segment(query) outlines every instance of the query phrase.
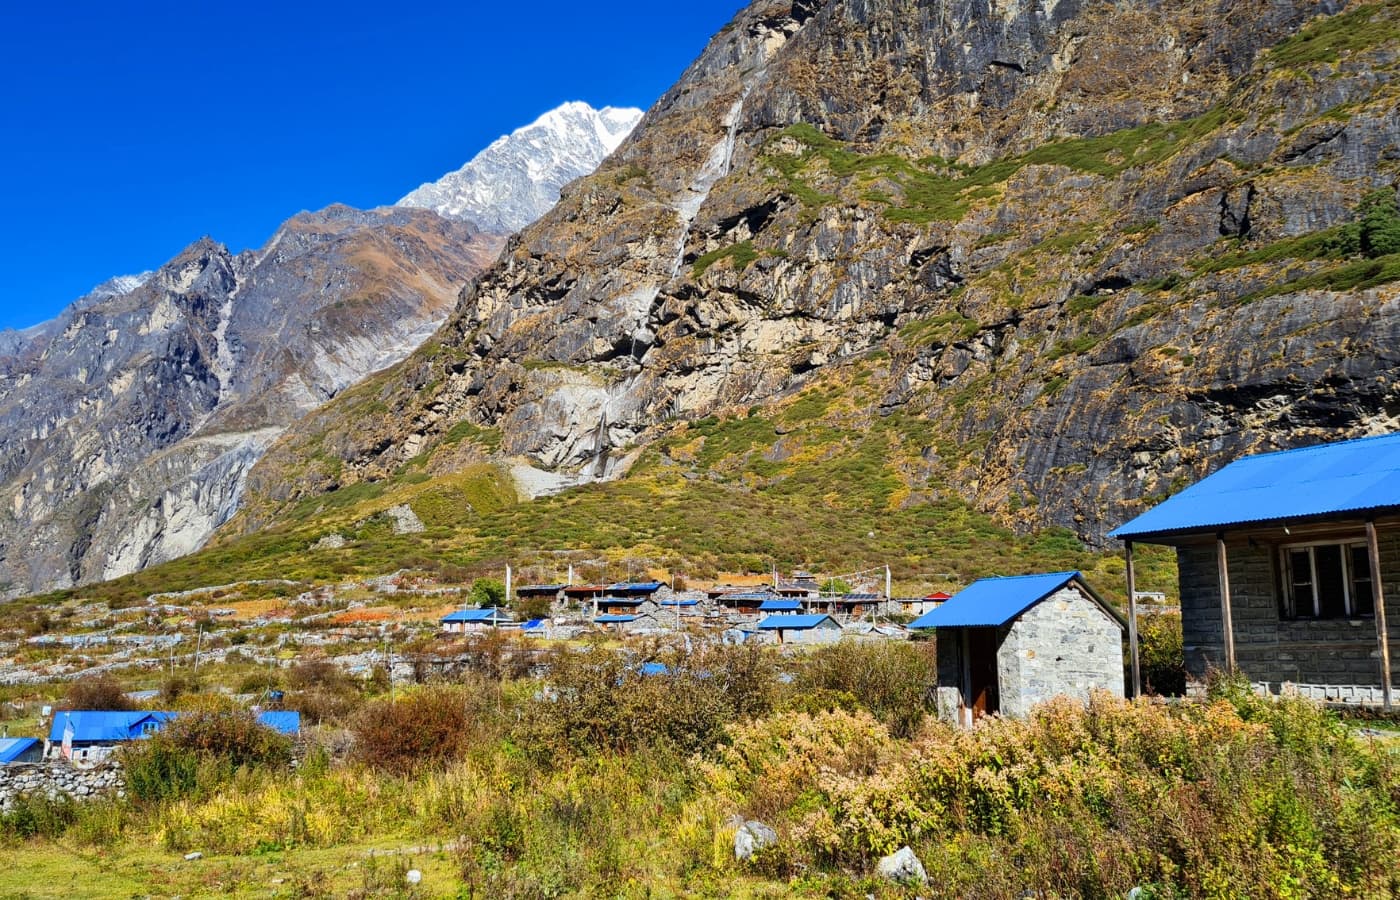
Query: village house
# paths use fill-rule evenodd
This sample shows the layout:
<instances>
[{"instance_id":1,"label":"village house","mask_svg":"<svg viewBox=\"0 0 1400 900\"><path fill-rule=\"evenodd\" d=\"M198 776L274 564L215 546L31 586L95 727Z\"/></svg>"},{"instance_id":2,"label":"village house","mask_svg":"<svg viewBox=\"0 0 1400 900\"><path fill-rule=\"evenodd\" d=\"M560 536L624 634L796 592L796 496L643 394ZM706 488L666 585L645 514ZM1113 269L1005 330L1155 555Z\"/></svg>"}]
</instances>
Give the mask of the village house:
<instances>
[{"instance_id":1,"label":"village house","mask_svg":"<svg viewBox=\"0 0 1400 900\"><path fill-rule=\"evenodd\" d=\"M593 622L607 630L619 633L633 633L654 630L659 627L656 618L650 613L605 613L594 618Z\"/></svg>"},{"instance_id":2,"label":"village house","mask_svg":"<svg viewBox=\"0 0 1400 900\"><path fill-rule=\"evenodd\" d=\"M514 624L511 616L506 612L495 607L457 610L441 618L440 622L444 631L448 633L478 633L500 626Z\"/></svg>"},{"instance_id":3,"label":"village house","mask_svg":"<svg viewBox=\"0 0 1400 900\"><path fill-rule=\"evenodd\" d=\"M951 594L941 591L935 591L921 597L896 597L891 599L889 613L918 616L935 609L951 598Z\"/></svg>"},{"instance_id":4,"label":"village house","mask_svg":"<svg viewBox=\"0 0 1400 900\"><path fill-rule=\"evenodd\" d=\"M841 639L843 632L839 623L828 614L779 614L768 616L759 622L757 626L759 633L773 635L776 643L781 645L833 643Z\"/></svg>"},{"instance_id":5,"label":"village house","mask_svg":"<svg viewBox=\"0 0 1400 900\"><path fill-rule=\"evenodd\" d=\"M534 584L515 587L514 592L516 597L523 600L536 599L548 600L551 604L561 602L564 598L568 586L563 584Z\"/></svg>"},{"instance_id":6,"label":"village house","mask_svg":"<svg viewBox=\"0 0 1400 900\"><path fill-rule=\"evenodd\" d=\"M1023 716L1035 705L1061 694L1086 700L1093 689L1124 696L1123 635L1125 624L1116 611L1092 590L1076 571L977 580L937 608L910 623L910 629L935 629L937 636L936 650L939 716L964 726L985 715Z\"/></svg>"},{"instance_id":7,"label":"village house","mask_svg":"<svg viewBox=\"0 0 1400 900\"><path fill-rule=\"evenodd\" d=\"M39 762L43 757L44 748L42 742L35 738L21 737L11 738L5 737L0 739L0 766L6 765Z\"/></svg>"},{"instance_id":8,"label":"village house","mask_svg":"<svg viewBox=\"0 0 1400 900\"><path fill-rule=\"evenodd\" d=\"M66 759L79 766L93 766L108 758L117 747L124 743L149 737L179 715L170 711L110 711L76 710L55 712L44 754L49 759ZM284 734L294 736L300 733L300 715L297 711L264 711L258 714L259 722Z\"/></svg>"},{"instance_id":9,"label":"village house","mask_svg":"<svg viewBox=\"0 0 1400 900\"><path fill-rule=\"evenodd\" d=\"M1197 691L1210 669L1239 671L1262 691L1293 691L1326 702L1391 706L1392 692L1389 651L1394 635L1388 623L1400 616L1400 433L1245 457L1235 461L1109 533L1127 546L1129 595L1137 597L1132 547L1139 543L1173 546L1177 557L1186 666Z\"/></svg>"}]
</instances>

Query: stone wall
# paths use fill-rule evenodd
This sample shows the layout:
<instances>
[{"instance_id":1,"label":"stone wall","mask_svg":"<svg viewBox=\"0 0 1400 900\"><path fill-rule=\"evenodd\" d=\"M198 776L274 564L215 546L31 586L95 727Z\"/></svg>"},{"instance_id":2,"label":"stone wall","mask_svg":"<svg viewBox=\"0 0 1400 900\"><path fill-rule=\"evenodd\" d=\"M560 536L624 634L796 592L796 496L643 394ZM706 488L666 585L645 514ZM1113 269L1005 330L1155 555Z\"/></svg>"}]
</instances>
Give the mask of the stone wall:
<instances>
[{"instance_id":1,"label":"stone wall","mask_svg":"<svg viewBox=\"0 0 1400 900\"><path fill-rule=\"evenodd\" d=\"M1118 696L1124 695L1123 632L1117 621L1072 583L1031 607L1013 622L1000 642L997 661L1001 714L1014 717L1025 716L1033 706L1060 695L1086 699L1092 690L1106 690Z\"/></svg>"},{"instance_id":2,"label":"stone wall","mask_svg":"<svg viewBox=\"0 0 1400 900\"><path fill-rule=\"evenodd\" d=\"M77 769L63 759L29 764L16 764L0 766L0 812L9 809L16 796L27 793L42 793L50 797L65 795L81 800L103 795L115 791L120 795L124 789L120 764L110 761L90 769Z\"/></svg>"},{"instance_id":3,"label":"stone wall","mask_svg":"<svg viewBox=\"0 0 1400 900\"><path fill-rule=\"evenodd\" d=\"M1329 702L1367 705L1381 701L1377 631L1374 618L1311 620L1282 618L1280 611L1280 578L1276 546L1241 535L1226 535L1237 667L1254 683L1272 693L1290 692ZM1213 544L1177 548L1184 644L1187 671L1199 682L1211 668L1225 668L1225 658L1216 548ZM1378 536L1392 655L1400 632L1400 532L1382 530Z\"/></svg>"}]
</instances>

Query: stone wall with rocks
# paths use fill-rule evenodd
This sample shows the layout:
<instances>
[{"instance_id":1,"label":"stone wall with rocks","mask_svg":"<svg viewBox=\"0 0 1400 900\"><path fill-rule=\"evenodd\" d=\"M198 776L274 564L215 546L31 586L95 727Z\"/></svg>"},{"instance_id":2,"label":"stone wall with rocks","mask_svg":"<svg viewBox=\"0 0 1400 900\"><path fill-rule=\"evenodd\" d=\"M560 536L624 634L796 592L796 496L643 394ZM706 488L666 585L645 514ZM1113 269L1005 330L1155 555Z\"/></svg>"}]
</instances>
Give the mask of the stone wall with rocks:
<instances>
[{"instance_id":1,"label":"stone wall with rocks","mask_svg":"<svg viewBox=\"0 0 1400 900\"><path fill-rule=\"evenodd\" d=\"M1001 640L997 656L1000 710L1006 716L1025 716L1033 706L1057 696L1068 696L1087 699L1091 690L1105 690L1122 697L1124 693L1123 632L1117 621L1072 583L1031 607L1013 622Z\"/></svg>"},{"instance_id":2,"label":"stone wall with rocks","mask_svg":"<svg viewBox=\"0 0 1400 900\"><path fill-rule=\"evenodd\" d=\"M1280 580L1277 546L1243 535L1226 537L1237 667L1255 684L1271 693L1292 693L1326 702L1365 705L1381 703L1377 631L1374 617L1334 619L1285 619L1280 612ZM1225 663L1217 555L1213 544L1178 548L1185 662L1190 676L1201 682L1211 669L1224 669ZM1400 532L1380 531L1378 538L1391 646L1400 635ZM1365 536L1359 523L1354 537Z\"/></svg>"},{"instance_id":3,"label":"stone wall with rocks","mask_svg":"<svg viewBox=\"0 0 1400 900\"><path fill-rule=\"evenodd\" d=\"M22 794L42 793L50 797L65 795L80 800L92 798L113 792L122 793L124 786L120 765L114 761L89 769L77 769L62 759L37 763L0 766L0 811L8 810L16 797Z\"/></svg>"}]
</instances>

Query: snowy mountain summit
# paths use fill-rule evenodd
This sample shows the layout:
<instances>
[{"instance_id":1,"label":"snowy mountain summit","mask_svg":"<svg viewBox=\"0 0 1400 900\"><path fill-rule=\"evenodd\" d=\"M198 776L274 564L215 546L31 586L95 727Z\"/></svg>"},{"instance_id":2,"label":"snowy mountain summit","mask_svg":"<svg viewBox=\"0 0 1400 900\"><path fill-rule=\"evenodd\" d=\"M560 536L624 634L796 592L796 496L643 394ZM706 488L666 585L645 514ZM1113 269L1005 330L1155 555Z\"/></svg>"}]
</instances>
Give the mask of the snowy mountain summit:
<instances>
[{"instance_id":1,"label":"snowy mountain summit","mask_svg":"<svg viewBox=\"0 0 1400 900\"><path fill-rule=\"evenodd\" d=\"M557 203L562 186L595 170L605 157L615 150L641 119L640 109L606 107L597 111L585 102L568 102L540 116L536 121L496 140L463 167L433 183L424 184L400 200L397 205L430 209L446 217L471 221L484 231L508 234L529 226Z\"/></svg>"}]
</instances>

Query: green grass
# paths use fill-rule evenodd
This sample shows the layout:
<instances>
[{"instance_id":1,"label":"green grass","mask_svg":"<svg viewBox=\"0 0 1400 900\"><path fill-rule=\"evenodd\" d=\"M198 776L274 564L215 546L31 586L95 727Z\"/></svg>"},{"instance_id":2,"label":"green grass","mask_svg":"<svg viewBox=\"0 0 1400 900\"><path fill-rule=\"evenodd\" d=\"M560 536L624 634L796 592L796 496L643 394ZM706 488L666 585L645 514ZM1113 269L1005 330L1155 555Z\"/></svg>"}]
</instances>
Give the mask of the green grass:
<instances>
[{"instance_id":1,"label":"green grass","mask_svg":"<svg viewBox=\"0 0 1400 900\"><path fill-rule=\"evenodd\" d=\"M1362 51L1400 41L1400 8L1393 1L1364 5L1338 15L1321 19L1267 51L1267 60L1281 66L1299 68L1324 63L1336 63L1342 55Z\"/></svg>"},{"instance_id":2,"label":"green grass","mask_svg":"<svg viewBox=\"0 0 1400 900\"><path fill-rule=\"evenodd\" d=\"M755 249L752 241L744 241L713 250L699 257L692 266L692 276L698 278L709 268L722 260L729 259L734 271L742 271L749 265L760 257L760 252Z\"/></svg>"},{"instance_id":3,"label":"green grass","mask_svg":"<svg viewBox=\"0 0 1400 900\"><path fill-rule=\"evenodd\" d=\"M926 318L913 320L901 326L898 333L901 339L911 346L918 347L936 344L945 344L960 340L967 340L976 334L980 327L977 321L951 310Z\"/></svg>"}]
</instances>

